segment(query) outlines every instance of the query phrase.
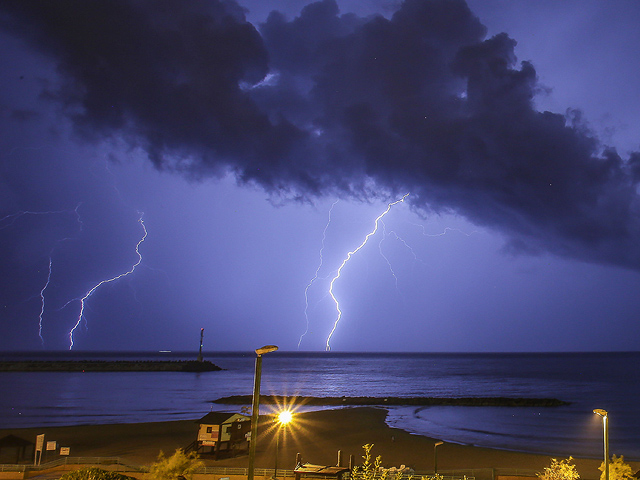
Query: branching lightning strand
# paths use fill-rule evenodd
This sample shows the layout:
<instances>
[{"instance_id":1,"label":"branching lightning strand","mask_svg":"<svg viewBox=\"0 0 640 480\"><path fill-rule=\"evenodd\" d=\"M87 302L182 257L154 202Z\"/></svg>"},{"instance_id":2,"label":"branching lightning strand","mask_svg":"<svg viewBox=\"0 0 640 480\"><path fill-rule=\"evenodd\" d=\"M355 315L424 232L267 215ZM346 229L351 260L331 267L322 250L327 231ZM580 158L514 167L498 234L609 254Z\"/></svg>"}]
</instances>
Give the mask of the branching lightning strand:
<instances>
[{"instance_id":1,"label":"branching lightning strand","mask_svg":"<svg viewBox=\"0 0 640 480\"><path fill-rule=\"evenodd\" d=\"M408 192L400 199L393 202L389 203L385 211L378 216L375 220L373 230L366 235L362 243L355 249L349 252L338 269L336 274L330 282L329 293L335 304L337 313L337 317L329 334L326 340L325 351L331 351L330 341L337 328L342 316L342 312L340 308L339 303L333 292L333 290L335 283L341 276L342 270L355 253L362 249L368 242L369 238L373 236L378 231L378 227L381 220L391 209L396 204L404 202L409 194Z\"/></svg>"},{"instance_id":2,"label":"branching lightning strand","mask_svg":"<svg viewBox=\"0 0 640 480\"><path fill-rule=\"evenodd\" d=\"M100 287L105 284L113 282L118 280L133 273L138 265L142 262L142 256L139 251L140 246L145 240L147 236L147 230L143 220L143 215L141 212L138 222L139 222L143 230L143 235L136 245L135 249L138 259L128 271L114 277L100 281L93 287L81 298L76 300L80 300L80 310L77 321L68 334L70 343L69 350L72 350L74 345L74 332L80 325L84 317L84 311L87 299Z\"/></svg>"},{"instance_id":3,"label":"branching lightning strand","mask_svg":"<svg viewBox=\"0 0 640 480\"><path fill-rule=\"evenodd\" d=\"M46 281L43 287L40 292L41 303L41 307L39 317L38 334L41 341L43 347L45 343L42 335L43 325L43 320L45 309L45 292L48 287L50 283L52 271L52 257L50 254L48 265L48 273Z\"/></svg>"},{"instance_id":4,"label":"branching lightning strand","mask_svg":"<svg viewBox=\"0 0 640 480\"><path fill-rule=\"evenodd\" d=\"M38 333L42 346L46 345L42 334L45 309L45 293L51 282L53 259L53 254L57 246L61 243L71 238L67 237L57 240L49 255L48 262L48 270L46 280L39 293L41 306L38 318ZM14 225L19 218L29 215L37 216L44 215L51 215L69 213L69 210L53 210L49 211L21 211L9 214L0 219L0 231ZM82 231L83 225L78 211L83 202L79 202L74 211L79 226ZM6 220L7 224L2 225Z\"/></svg>"},{"instance_id":5,"label":"branching lightning strand","mask_svg":"<svg viewBox=\"0 0 640 480\"><path fill-rule=\"evenodd\" d=\"M6 229L14 224L18 218L28 215L49 215L54 214L69 213L63 209L62 211L45 211L41 212L35 211L22 211L7 215L0 219L0 224L4 223L5 221L10 219L11 221L6 223L5 225L0 225L0 230Z\"/></svg>"},{"instance_id":6,"label":"branching lightning strand","mask_svg":"<svg viewBox=\"0 0 640 480\"><path fill-rule=\"evenodd\" d=\"M308 298L308 292L313 283L318 279L319 273L323 265L323 253L325 246L326 234L331 222L331 217L333 209L340 200L336 200L331 206L329 210L327 222L323 230L323 234L322 238L321 247L319 253L320 260L317 268L313 277L309 282L306 287L304 291L305 303L305 307L304 312L306 323L306 328L304 333L300 337L297 347L298 351L304 336L309 332L309 324L308 309L309 305Z\"/></svg>"},{"instance_id":7,"label":"branching lightning strand","mask_svg":"<svg viewBox=\"0 0 640 480\"><path fill-rule=\"evenodd\" d=\"M423 236L430 237L434 237L445 236L449 232L457 232L468 237L477 232L475 230L469 233L463 231L457 228L445 227L442 232L438 233L432 234L427 233L425 225L420 224L416 224L412 223L412 225L416 226L421 228Z\"/></svg>"},{"instance_id":8,"label":"branching lightning strand","mask_svg":"<svg viewBox=\"0 0 640 480\"><path fill-rule=\"evenodd\" d=\"M393 268L391 263L384 253L382 249L382 245L385 240L387 236L386 227L385 223L381 220L380 222L382 226L383 235L378 245L380 254L387 264L390 272L394 279L395 283L396 290L398 290L398 279Z\"/></svg>"}]
</instances>

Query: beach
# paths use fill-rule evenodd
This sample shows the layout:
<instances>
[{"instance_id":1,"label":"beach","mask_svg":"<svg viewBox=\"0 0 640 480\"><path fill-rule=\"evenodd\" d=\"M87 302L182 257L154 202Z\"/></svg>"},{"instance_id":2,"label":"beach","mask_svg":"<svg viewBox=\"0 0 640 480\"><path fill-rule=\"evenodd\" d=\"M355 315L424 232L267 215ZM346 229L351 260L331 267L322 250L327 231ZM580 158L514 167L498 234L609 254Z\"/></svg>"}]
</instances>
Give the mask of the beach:
<instances>
[{"instance_id":1,"label":"beach","mask_svg":"<svg viewBox=\"0 0 640 480\"><path fill-rule=\"evenodd\" d=\"M341 451L343 465L347 465L352 454L357 465L361 462L364 444L375 444L371 452L374 457L381 455L384 467L408 466L418 472L432 472L434 467L434 443L440 440L409 433L403 430L389 427L385 424L386 410L372 407L354 407L298 413L290 426L279 434L278 469L293 469L297 453L301 453L302 461L314 464L333 465L337 464L337 451ZM0 438L10 434L35 442L36 435L45 434L46 441L56 441L59 446L70 448L70 457L119 457L129 464L146 465L155 461L160 451L170 456L177 448L185 448L196 439L198 419L163 422L73 426L0 430ZM550 464L551 456L490 449L449 443L437 447L437 472L445 474L449 471L496 469L501 476L534 475ZM273 468L275 460L275 440L272 416L262 415L255 462L256 468ZM598 479L600 474L598 467L602 461L598 459L574 459L582 479ZM206 466L246 467L248 463L247 454L234 458L213 460L205 457ZM59 457L58 452L48 452L45 462ZM640 470L640 462L630 462L634 471ZM476 477L486 476L477 471Z\"/></svg>"}]
</instances>

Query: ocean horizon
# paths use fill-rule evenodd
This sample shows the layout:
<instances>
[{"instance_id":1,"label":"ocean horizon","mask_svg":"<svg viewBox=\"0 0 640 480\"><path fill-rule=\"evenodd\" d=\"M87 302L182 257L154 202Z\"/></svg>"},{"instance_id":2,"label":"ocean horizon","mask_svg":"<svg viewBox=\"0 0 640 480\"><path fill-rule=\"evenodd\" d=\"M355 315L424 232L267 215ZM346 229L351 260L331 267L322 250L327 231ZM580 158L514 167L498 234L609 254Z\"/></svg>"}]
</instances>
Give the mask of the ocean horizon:
<instances>
[{"instance_id":1,"label":"ocean horizon","mask_svg":"<svg viewBox=\"0 0 640 480\"><path fill-rule=\"evenodd\" d=\"M640 375L635 367L640 359L640 352L502 353L403 353L295 352L279 351L263 356L261 394L268 395L335 397L346 396L555 398L570 404L558 407L400 406L384 407L388 411L387 424L410 432L456 443L550 455L598 458L602 456L602 421L592 410L601 407L609 412L610 452L630 460L640 460L640 446L636 440L640 425L640 414L636 400L640 391ZM224 369L218 372L0 372L0 429L90 424L151 422L200 418L210 411L239 411L241 407L211 403L216 399L234 395L251 395L253 388L255 352L212 352L206 351L202 356ZM0 360L194 360L198 352L123 352L40 351L36 352L0 352ZM270 406L261 406L261 413L270 412Z\"/></svg>"}]
</instances>

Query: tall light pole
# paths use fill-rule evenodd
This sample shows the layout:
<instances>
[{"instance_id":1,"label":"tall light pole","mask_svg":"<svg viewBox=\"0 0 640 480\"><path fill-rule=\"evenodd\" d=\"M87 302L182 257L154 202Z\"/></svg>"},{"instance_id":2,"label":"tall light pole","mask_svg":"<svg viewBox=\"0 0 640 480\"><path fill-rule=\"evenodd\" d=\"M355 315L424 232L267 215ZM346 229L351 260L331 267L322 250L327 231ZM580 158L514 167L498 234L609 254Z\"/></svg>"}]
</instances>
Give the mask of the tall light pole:
<instances>
[{"instance_id":1,"label":"tall light pole","mask_svg":"<svg viewBox=\"0 0 640 480\"><path fill-rule=\"evenodd\" d=\"M278 347L274 345L267 345L255 350L256 355L254 381L252 409L251 428L249 455L248 476L247 480L254 480L255 457L257 438L259 408L260 392L260 387L262 364L262 355L268 353L278 350Z\"/></svg>"},{"instance_id":2,"label":"tall light pole","mask_svg":"<svg viewBox=\"0 0 640 480\"><path fill-rule=\"evenodd\" d=\"M279 442L280 430L282 426L286 426L292 419L292 413L288 410L284 410L279 413L276 420L277 424L275 435L276 435L275 461L274 464L274 474L273 478L275 479L277 478L278 458Z\"/></svg>"},{"instance_id":3,"label":"tall light pole","mask_svg":"<svg viewBox=\"0 0 640 480\"><path fill-rule=\"evenodd\" d=\"M602 417L603 421L604 441L604 462L605 476L605 480L609 480L609 453L608 430L608 411L601 409L594 409L592 412Z\"/></svg>"},{"instance_id":4,"label":"tall light pole","mask_svg":"<svg viewBox=\"0 0 640 480\"><path fill-rule=\"evenodd\" d=\"M444 442L443 441L439 441L434 444L434 475L437 474L437 447L441 445L443 445Z\"/></svg>"}]
</instances>

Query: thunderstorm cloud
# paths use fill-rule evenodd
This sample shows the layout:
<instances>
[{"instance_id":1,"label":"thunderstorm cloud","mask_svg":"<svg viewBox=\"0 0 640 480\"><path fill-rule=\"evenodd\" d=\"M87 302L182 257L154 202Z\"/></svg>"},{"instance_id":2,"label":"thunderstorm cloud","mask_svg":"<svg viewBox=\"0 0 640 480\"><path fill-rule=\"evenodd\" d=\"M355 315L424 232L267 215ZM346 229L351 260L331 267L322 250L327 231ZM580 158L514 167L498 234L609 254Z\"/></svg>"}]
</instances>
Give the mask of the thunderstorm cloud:
<instances>
[{"instance_id":1,"label":"thunderstorm cloud","mask_svg":"<svg viewBox=\"0 0 640 480\"><path fill-rule=\"evenodd\" d=\"M633 152L625 158L603 143L587 127L578 109L562 114L536 111L533 98L542 91L532 62L519 62L514 53L516 41L503 32L487 39L486 29L462 0L405 0L390 17L341 14L334 0L309 3L295 19L273 11L262 25L249 24L241 6L232 1L111 1L63 0L44 2L2 1L0 26L55 61L61 82L43 87L42 96L60 106L83 141L99 143L114 138L144 151L155 167L195 179L233 174L239 182L259 185L274 196L309 199L330 195L367 199L375 197L391 198L411 191L410 202L418 210L452 211L503 233L513 251L548 252L592 262L640 269L640 244L637 185L640 180L640 152Z\"/></svg>"}]
</instances>

